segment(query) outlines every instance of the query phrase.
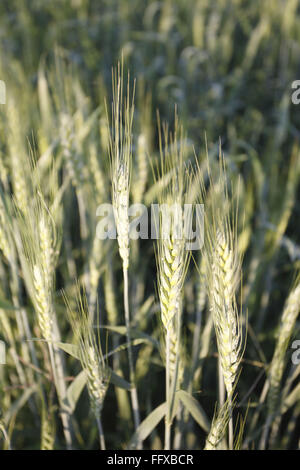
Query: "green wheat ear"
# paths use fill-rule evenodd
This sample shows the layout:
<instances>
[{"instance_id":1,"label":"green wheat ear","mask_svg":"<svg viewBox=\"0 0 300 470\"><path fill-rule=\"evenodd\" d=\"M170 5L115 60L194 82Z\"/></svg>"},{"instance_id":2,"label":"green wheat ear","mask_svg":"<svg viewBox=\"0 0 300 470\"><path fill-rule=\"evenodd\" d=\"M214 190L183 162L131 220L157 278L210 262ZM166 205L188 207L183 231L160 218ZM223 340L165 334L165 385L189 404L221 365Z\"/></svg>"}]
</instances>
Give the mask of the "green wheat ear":
<instances>
[{"instance_id":1,"label":"green wheat ear","mask_svg":"<svg viewBox=\"0 0 300 470\"><path fill-rule=\"evenodd\" d=\"M35 181L32 185L33 196L26 209L26 218L15 202L15 218L13 230L13 234L16 244L21 262L22 268L25 274L25 283L35 308L38 322L43 338L48 341L52 341L53 305L53 295L55 270L59 248L59 242L53 215L51 210L48 206L42 193L39 186L39 182ZM34 175L37 177L35 165L32 169Z\"/></svg>"},{"instance_id":2,"label":"green wheat ear","mask_svg":"<svg viewBox=\"0 0 300 470\"><path fill-rule=\"evenodd\" d=\"M190 254L186 248L183 211L186 200L186 190L189 179L189 174L184 166L184 162L186 146L182 128L179 128L176 118L175 125L175 130L173 134L169 133L167 126L163 126L163 136L159 122L160 154L160 160L158 168L154 169L154 174L159 183L169 174L168 182L164 185L160 195L159 203L162 210L156 223L159 235L156 248L157 276L158 289L160 304L161 321L163 326L164 338L163 344L166 373L166 400L168 404L168 413L166 420L165 450L170 448L170 430L172 422L171 409L172 395L177 385L182 381L183 371L180 336L182 317L182 308L183 286L190 259Z\"/></svg>"},{"instance_id":3,"label":"green wheat ear","mask_svg":"<svg viewBox=\"0 0 300 470\"><path fill-rule=\"evenodd\" d=\"M77 283L76 292L76 313L71 307L68 299L63 293L67 309L68 317L73 331L76 343L79 349L79 356L82 367L86 373L87 379L87 384L92 412L97 420L100 417L109 382L109 373L104 358L101 347L99 325L96 325L97 333L95 333L95 327L91 322L91 316L89 312L87 299L83 288Z\"/></svg>"},{"instance_id":4,"label":"green wheat ear","mask_svg":"<svg viewBox=\"0 0 300 470\"><path fill-rule=\"evenodd\" d=\"M160 167L157 171L159 180L170 174L169 182L164 188L160 196L160 205L164 205L170 210L169 215L170 229L168 233L165 232L165 213L161 211L158 223L159 237L157 244L158 287L161 313L161 319L165 333L169 335L170 347L169 363L171 379L174 377L177 361L179 361L179 375L182 377L179 353L180 352L179 333L181 320L183 285L191 254L186 249L186 241L184 237L184 225L183 212L171 209L177 205L182 211L186 200L186 190L189 178L184 166L185 150L185 141L182 128L176 122L174 134L169 135L167 125L163 129L163 135L160 133L160 140L161 156Z\"/></svg>"},{"instance_id":5,"label":"green wheat ear","mask_svg":"<svg viewBox=\"0 0 300 470\"><path fill-rule=\"evenodd\" d=\"M210 302L210 307L214 323L221 367L228 396L231 395L237 379L239 366L242 358L243 350L242 317L237 305L236 292L241 280L241 261L238 250L238 242L236 218L237 214L234 209L233 196L230 198L224 160L221 155L217 178L212 176L209 169L209 178L208 189L206 189L200 168L198 165L198 176L202 197L205 202L205 237L203 251L203 255L206 261L207 290Z\"/></svg>"},{"instance_id":6,"label":"green wheat ear","mask_svg":"<svg viewBox=\"0 0 300 470\"><path fill-rule=\"evenodd\" d=\"M109 122L108 113L107 117L109 144L109 153L111 168L112 192L112 199L117 231L117 236L120 256L123 263L123 269L127 270L129 266L129 218L128 214L132 157L132 131L134 107L135 84L131 95L130 92L130 82L128 77L127 91L124 99L123 65L119 65L117 71L113 71L113 97L111 123L110 127Z\"/></svg>"}]
</instances>

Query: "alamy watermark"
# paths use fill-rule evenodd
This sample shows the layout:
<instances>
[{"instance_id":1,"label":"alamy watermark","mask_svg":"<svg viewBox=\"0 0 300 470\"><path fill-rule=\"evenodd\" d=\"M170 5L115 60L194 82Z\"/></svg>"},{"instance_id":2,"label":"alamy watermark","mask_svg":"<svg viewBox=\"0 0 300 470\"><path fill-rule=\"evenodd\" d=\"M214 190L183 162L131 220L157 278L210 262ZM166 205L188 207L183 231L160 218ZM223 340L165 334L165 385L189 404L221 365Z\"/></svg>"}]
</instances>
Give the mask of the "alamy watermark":
<instances>
[{"instance_id":1,"label":"alamy watermark","mask_svg":"<svg viewBox=\"0 0 300 470\"><path fill-rule=\"evenodd\" d=\"M128 237L133 240L142 239L168 239L171 234L174 239L185 240L185 249L190 250L198 250L202 248L204 240L204 204L186 204L182 207L178 204L152 204L149 210L144 204L134 204L128 207L129 227ZM102 240L117 238L116 213L112 204L107 203L99 205L96 212L96 216L101 218L98 223L96 229L96 237Z\"/></svg>"},{"instance_id":2,"label":"alamy watermark","mask_svg":"<svg viewBox=\"0 0 300 470\"><path fill-rule=\"evenodd\" d=\"M291 88L294 90L295 90L292 94L291 99L293 104L296 105L300 104L300 80L296 80L292 82Z\"/></svg>"},{"instance_id":3,"label":"alamy watermark","mask_svg":"<svg viewBox=\"0 0 300 470\"><path fill-rule=\"evenodd\" d=\"M300 363L300 340L294 340L291 347L296 350L292 353L291 361L292 360L293 365L299 365Z\"/></svg>"}]
</instances>

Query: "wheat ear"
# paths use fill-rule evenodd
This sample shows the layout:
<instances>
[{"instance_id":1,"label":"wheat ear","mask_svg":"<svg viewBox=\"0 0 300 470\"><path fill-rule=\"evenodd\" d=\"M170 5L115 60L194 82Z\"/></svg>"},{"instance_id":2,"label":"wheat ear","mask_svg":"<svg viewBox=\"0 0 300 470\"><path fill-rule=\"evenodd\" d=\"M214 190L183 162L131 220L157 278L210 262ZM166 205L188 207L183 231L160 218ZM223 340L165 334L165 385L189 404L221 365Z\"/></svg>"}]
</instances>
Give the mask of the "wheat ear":
<instances>
[{"instance_id":1,"label":"wheat ear","mask_svg":"<svg viewBox=\"0 0 300 470\"><path fill-rule=\"evenodd\" d=\"M239 367L242 357L244 340L242 332L242 316L238 309L236 298L236 291L241 279L241 263L237 243L237 225L236 218L238 214L234 212L233 198L229 198L224 158L220 152L220 161L218 180L214 181L209 171L209 197L207 196L200 166L198 166L200 187L203 199L207 202L206 206L205 223L206 229L205 236L204 255L206 259L208 296L215 329L219 356L219 367L221 374L220 391L222 391L223 377L227 395L228 406L231 406L232 393L237 381ZM233 445L233 428L232 417L230 417L229 426L229 443L231 449Z\"/></svg>"},{"instance_id":2,"label":"wheat ear","mask_svg":"<svg viewBox=\"0 0 300 470\"><path fill-rule=\"evenodd\" d=\"M242 340L240 320L235 298L236 283L238 278L239 265L235 250L228 238L230 234L226 234L226 230L219 228L216 234L216 238L214 248L211 285L212 309L222 370L227 394L231 395L237 375L239 365L241 360Z\"/></svg>"},{"instance_id":3,"label":"wheat ear","mask_svg":"<svg viewBox=\"0 0 300 470\"><path fill-rule=\"evenodd\" d=\"M134 108L134 89L131 100L129 90L129 76L128 78L127 91L125 101L123 97L123 65L119 65L117 71L113 73L113 93L112 116L112 126L109 133L109 150L111 165L112 189L112 198L117 232L117 236L120 256L122 260L124 285L124 304L126 331L128 346L128 354L130 381L132 385L131 392L131 400L135 427L136 431L140 423L140 417L137 391L135 381L135 377L133 355L131 344L130 318L129 305L129 281L128 277L129 259L129 217L128 213L130 184L130 177L132 161L132 128Z\"/></svg>"}]
</instances>

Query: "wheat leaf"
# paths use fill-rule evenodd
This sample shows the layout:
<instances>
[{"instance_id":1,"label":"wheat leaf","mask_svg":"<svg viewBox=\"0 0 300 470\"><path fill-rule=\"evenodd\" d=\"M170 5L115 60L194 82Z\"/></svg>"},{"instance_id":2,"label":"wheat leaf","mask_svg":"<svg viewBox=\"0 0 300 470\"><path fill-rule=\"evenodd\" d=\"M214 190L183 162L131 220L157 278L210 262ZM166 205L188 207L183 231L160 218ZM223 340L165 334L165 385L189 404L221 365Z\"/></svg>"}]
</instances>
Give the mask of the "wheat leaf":
<instances>
[{"instance_id":1,"label":"wheat leaf","mask_svg":"<svg viewBox=\"0 0 300 470\"><path fill-rule=\"evenodd\" d=\"M176 393L177 394L182 403L195 420L204 431L208 432L209 430L209 424L208 419L203 409L199 403L195 398L185 391L181 390Z\"/></svg>"}]
</instances>

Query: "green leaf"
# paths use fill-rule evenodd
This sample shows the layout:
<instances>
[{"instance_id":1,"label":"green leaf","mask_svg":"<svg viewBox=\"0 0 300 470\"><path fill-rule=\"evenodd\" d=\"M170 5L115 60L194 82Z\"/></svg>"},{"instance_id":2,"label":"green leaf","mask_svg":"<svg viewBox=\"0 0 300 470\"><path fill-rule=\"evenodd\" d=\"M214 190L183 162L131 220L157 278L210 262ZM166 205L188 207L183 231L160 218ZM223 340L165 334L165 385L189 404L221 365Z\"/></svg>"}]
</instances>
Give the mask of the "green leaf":
<instances>
[{"instance_id":1,"label":"green leaf","mask_svg":"<svg viewBox=\"0 0 300 470\"><path fill-rule=\"evenodd\" d=\"M207 417L203 409L199 403L195 398L185 391L181 390L176 393L185 407L202 429L207 432L209 431L209 422Z\"/></svg>"},{"instance_id":2,"label":"green leaf","mask_svg":"<svg viewBox=\"0 0 300 470\"><path fill-rule=\"evenodd\" d=\"M67 390L67 396L68 406L70 410L71 413L73 413L76 407L77 402L85 385L86 385L87 378L85 370L82 370L76 377L72 383L70 385Z\"/></svg>"},{"instance_id":3,"label":"green leaf","mask_svg":"<svg viewBox=\"0 0 300 470\"><path fill-rule=\"evenodd\" d=\"M70 343L57 342L53 343L62 350L66 352L73 357L79 360L80 359L79 354L79 350L78 346Z\"/></svg>"},{"instance_id":4,"label":"green leaf","mask_svg":"<svg viewBox=\"0 0 300 470\"><path fill-rule=\"evenodd\" d=\"M152 344L156 347L158 347L158 343L154 338L147 334L137 330L131 328L130 333L131 337L137 339L142 339L146 340ZM100 327L115 332L121 335L126 335L126 330L127 332L126 326L120 325L122 326L115 326L105 325Z\"/></svg>"},{"instance_id":5,"label":"green leaf","mask_svg":"<svg viewBox=\"0 0 300 470\"><path fill-rule=\"evenodd\" d=\"M129 444L129 449L135 449L138 443L144 441L150 434L155 428L161 420L165 415L167 411L167 403L165 402L159 406L149 414L145 420L140 424L133 436Z\"/></svg>"},{"instance_id":6,"label":"green leaf","mask_svg":"<svg viewBox=\"0 0 300 470\"><path fill-rule=\"evenodd\" d=\"M116 386L130 391L131 387L130 383L118 375L110 368L108 368L110 375L110 381ZM79 360L80 360L79 355L79 349L76 345L69 343L56 342L55 345L73 357Z\"/></svg>"},{"instance_id":7,"label":"green leaf","mask_svg":"<svg viewBox=\"0 0 300 470\"><path fill-rule=\"evenodd\" d=\"M18 308L16 307L8 301L6 299L0 298L0 309L7 310L18 310Z\"/></svg>"},{"instance_id":8,"label":"green leaf","mask_svg":"<svg viewBox=\"0 0 300 470\"><path fill-rule=\"evenodd\" d=\"M121 344L116 348L109 352L103 356L104 358L105 359L117 353L127 349L130 346L128 345L136 346L140 344L147 343L148 343L148 341L144 339L135 339L135 340L125 343Z\"/></svg>"},{"instance_id":9,"label":"green leaf","mask_svg":"<svg viewBox=\"0 0 300 470\"><path fill-rule=\"evenodd\" d=\"M117 374L110 368L108 368L110 375L110 379L111 383L118 387L126 390L130 390L131 388L131 387L130 383Z\"/></svg>"}]
</instances>

